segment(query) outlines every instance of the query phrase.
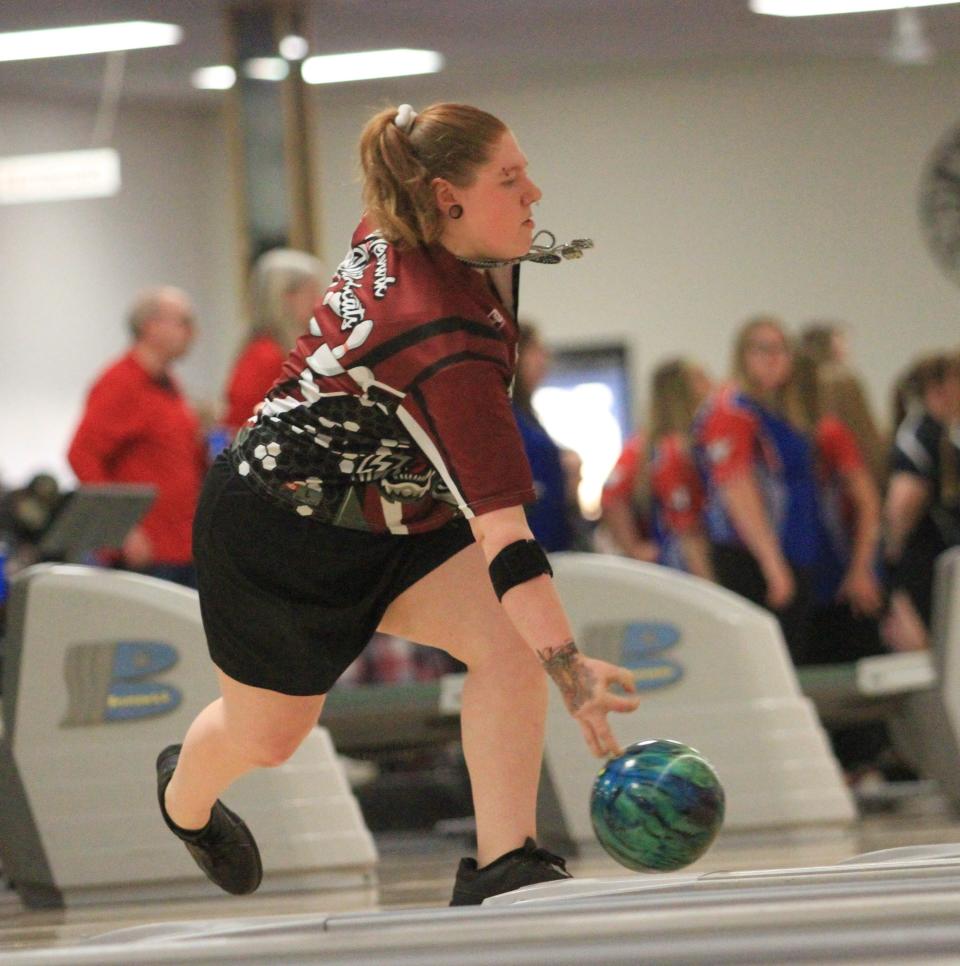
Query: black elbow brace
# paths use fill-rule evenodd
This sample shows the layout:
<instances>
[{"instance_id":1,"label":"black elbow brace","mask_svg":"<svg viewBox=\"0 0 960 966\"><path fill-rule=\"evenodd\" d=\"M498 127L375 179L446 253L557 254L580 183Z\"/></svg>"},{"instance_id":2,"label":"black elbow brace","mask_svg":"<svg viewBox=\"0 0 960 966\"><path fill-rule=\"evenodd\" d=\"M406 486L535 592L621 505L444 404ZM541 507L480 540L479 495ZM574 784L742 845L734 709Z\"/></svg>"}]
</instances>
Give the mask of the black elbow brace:
<instances>
[{"instance_id":1,"label":"black elbow brace","mask_svg":"<svg viewBox=\"0 0 960 966\"><path fill-rule=\"evenodd\" d=\"M518 540L506 546L494 557L489 566L489 574L498 599L501 600L507 591L518 584L528 581L542 574L552 576L553 572L545 552L536 540Z\"/></svg>"}]
</instances>

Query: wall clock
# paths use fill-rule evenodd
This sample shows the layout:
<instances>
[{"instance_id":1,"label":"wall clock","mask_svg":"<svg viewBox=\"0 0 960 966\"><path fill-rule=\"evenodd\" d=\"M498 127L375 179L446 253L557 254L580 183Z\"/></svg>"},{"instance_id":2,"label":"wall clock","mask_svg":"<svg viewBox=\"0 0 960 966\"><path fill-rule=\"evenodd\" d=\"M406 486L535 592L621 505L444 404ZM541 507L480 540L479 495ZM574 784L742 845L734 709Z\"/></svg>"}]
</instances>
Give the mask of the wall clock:
<instances>
[{"instance_id":1,"label":"wall clock","mask_svg":"<svg viewBox=\"0 0 960 966\"><path fill-rule=\"evenodd\" d=\"M929 246L936 259L955 280L960 284L960 127L945 137L935 149L928 162L921 183L920 214L923 231Z\"/></svg>"}]
</instances>

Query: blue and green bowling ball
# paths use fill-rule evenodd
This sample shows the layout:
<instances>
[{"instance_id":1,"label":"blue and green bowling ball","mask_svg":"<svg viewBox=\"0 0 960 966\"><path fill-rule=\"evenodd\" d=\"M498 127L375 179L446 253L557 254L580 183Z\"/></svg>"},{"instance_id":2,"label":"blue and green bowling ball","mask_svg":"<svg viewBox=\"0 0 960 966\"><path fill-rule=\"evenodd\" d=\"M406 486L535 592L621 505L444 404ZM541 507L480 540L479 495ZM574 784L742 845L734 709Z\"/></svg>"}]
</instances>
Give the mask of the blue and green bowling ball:
<instances>
[{"instance_id":1,"label":"blue and green bowling ball","mask_svg":"<svg viewBox=\"0 0 960 966\"><path fill-rule=\"evenodd\" d=\"M592 824L599 842L614 859L628 868L644 872L673 871L687 866L702 856L713 842L723 823L725 800L723 788L715 771L706 759L694 749L677 741L658 739L631 744L622 755L607 762L595 780L590 803Z\"/></svg>"}]
</instances>

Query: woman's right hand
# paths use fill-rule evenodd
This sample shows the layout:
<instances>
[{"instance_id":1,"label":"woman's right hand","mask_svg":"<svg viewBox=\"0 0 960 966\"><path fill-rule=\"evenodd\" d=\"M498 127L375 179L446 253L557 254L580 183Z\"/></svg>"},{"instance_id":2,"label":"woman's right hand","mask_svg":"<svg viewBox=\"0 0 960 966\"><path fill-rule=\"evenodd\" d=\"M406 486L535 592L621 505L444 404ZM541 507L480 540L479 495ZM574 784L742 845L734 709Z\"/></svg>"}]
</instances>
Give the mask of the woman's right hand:
<instances>
[{"instance_id":1,"label":"woman's right hand","mask_svg":"<svg viewBox=\"0 0 960 966\"><path fill-rule=\"evenodd\" d=\"M587 745L596 757L611 757L622 753L622 747L613 734L606 716L611 711L627 713L636 709L639 704L639 697L620 695L610 690L610 686L616 684L635 696L636 688L634 677L628 669L600 660L587 657L580 653L573 642L569 641L562 646L537 651L543 666L558 687L568 711L581 727Z\"/></svg>"},{"instance_id":2,"label":"woman's right hand","mask_svg":"<svg viewBox=\"0 0 960 966\"><path fill-rule=\"evenodd\" d=\"M846 600L855 616L862 617L870 617L878 615L883 606L883 594L878 580L873 572L866 568L858 569L853 569L847 573L837 595L838 599Z\"/></svg>"},{"instance_id":3,"label":"woman's right hand","mask_svg":"<svg viewBox=\"0 0 960 966\"><path fill-rule=\"evenodd\" d=\"M632 546L630 550L630 556L635 559L645 562L656 563L659 555L659 547L657 543L653 541L638 539Z\"/></svg>"},{"instance_id":4,"label":"woman's right hand","mask_svg":"<svg viewBox=\"0 0 960 966\"><path fill-rule=\"evenodd\" d=\"M585 676L593 682L586 700L575 710L568 705L568 710L581 727L586 742L593 755L600 758L614 757L623 753L623 749L613 733L607 718L609 712L629 713L637 709L641 700L635 695L636 687L634 676L628 669L603 661L581 656ZM631 695L620 695L610 690L610 685L618 684Z\"/></svg>"},{"instance_id":5,"label":"woman's right hand","mask_svg":"<svg viewBox=\"0 0 960 966\"><path fill-rule=\"evenodd\" d=\"M778 611L784 609L794 598L796 591L796 587L793 575L788 565L784 562L779 562L768 568L764 573L766 584L766 600L769 607L773 610Z\"/></svg>"}]
</instances>

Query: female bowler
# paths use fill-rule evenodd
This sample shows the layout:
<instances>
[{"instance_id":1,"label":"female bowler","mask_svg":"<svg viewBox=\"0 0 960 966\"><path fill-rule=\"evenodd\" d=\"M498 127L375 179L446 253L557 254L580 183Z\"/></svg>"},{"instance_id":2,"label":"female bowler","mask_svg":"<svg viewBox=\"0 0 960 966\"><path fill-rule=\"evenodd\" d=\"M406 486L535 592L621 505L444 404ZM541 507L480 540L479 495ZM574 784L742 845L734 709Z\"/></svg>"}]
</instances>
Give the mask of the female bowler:
<instances>
[{"instance_id":1,"label":"female bowler","mask_svg":"<svg viewBox=\"0 0 960 966\"><path fill-rule=\"evenodd\" d=\"M182 742L162 751L156 764L162 817L214 883L237 895L257 889L262 871L256 843L247 825L218 799L241 774L285 761L319 720L326 694L377 630L446 650L468 667L462 702L462 741L473 789L478 855L460 862L451 904L469 904L532 883L567 877L563 860L536 845L535 811L547 704L546 675L553 679L595 756L619 754L606 714L634 710L639 699L610 691L612 683L634 692L630 672L579 653L554 586L547 557L527 527L523 506L534 499L531 476L509 401L516 354L519 262L575 256L590 242L535 246L532 208L542 195L528 174L526 158L504 122L472 106L441 102L416 114L408 104L380 112L367 123L360 140L365 213L332 283L260 408L209 472L195 520L194 545L204 626L222 694L196 717Z\"/></svg>"}]
</instances>

